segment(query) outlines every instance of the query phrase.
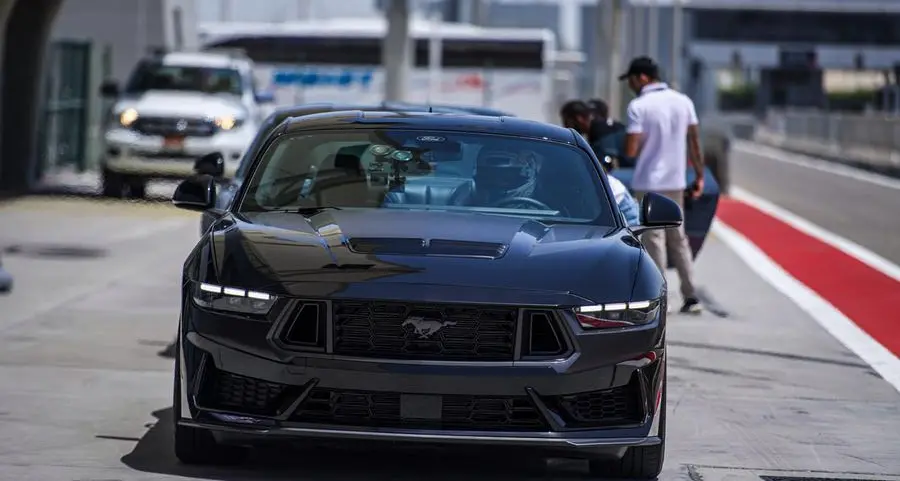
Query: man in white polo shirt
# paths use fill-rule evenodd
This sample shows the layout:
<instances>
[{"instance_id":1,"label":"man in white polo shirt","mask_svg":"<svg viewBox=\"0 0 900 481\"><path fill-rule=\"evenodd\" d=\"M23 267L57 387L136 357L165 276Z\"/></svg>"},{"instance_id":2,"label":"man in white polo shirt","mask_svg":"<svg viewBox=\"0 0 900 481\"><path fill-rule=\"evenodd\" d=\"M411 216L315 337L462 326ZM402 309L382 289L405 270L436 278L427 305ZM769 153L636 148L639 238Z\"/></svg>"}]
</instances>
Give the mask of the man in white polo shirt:
<instances>
[{"instance_id":1,"label":"man in white polo shirt","mask_svg":"<svg viewBox=\"0 0 900 481\"><path fill-rule=\"evenodd\" d=\"M699 197L703 190L703 161L699 138L697 114L692 100L685 95L672 89L660 79L658 66L648 56L633 59L627 72L620 76L620 80L627 80L629 87L638 96L629 103L627 110L627 133L624 156L636 163L632 187L639 202L648 191L661 194L677 202L684 209L684 196ZM667 257L668 252L679 275L684 303L681 309L682 313L699 313L702 309L696 294L692 270L692 252L683 226L676 229L647 231L642 237L642 241L649 254L664 272L668 264ZM696 182L688 188L686 178L688 158L696 173Z\"/></svg>"}]
</instances>

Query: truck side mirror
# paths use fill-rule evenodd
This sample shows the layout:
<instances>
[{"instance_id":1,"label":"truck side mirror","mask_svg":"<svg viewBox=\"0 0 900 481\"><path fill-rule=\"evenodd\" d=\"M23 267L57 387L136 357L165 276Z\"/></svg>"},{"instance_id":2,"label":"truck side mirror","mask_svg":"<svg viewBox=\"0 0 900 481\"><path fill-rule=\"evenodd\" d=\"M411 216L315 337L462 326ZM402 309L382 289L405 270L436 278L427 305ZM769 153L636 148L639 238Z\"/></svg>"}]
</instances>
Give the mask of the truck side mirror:
<instances>
[{"instance_id":1,"label":"truck side mirror","mask_svg":"<svg viewBox=\"0 0 900 481\"><path fill-rule=\"evenodd\" d=\"M108 98L114 98L118 97L120 93L118 84L114 81L106 81L102 83L100 90L101 96Z\"/></svg>"}]
</instances>

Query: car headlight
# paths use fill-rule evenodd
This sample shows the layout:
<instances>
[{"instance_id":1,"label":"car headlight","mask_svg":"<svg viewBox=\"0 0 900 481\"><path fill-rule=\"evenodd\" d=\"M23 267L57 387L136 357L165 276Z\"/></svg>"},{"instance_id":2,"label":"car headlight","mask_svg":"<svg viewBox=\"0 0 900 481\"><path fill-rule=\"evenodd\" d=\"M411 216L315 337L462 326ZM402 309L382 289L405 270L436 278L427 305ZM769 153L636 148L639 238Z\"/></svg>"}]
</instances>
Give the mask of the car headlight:
<instances>
[{"instance_id":1,"label":"car headlight","mask_svg":"<svg viewBox=\"0 0 900 481\"><path fill-rule=\"evenodd\" d=\"M276 296L262 292L247 290L241 288L227 287L204 283L199 283L194 293L194 300L199 306L215 310L254 315L267 315L276 301Z\"/></svg>"},{"instance_id":2,"label":"car headlight","mask_svg":"<svg viewBox=\"0 0 900 481\"><path fill-rule=\"evenodd\" d=\"M131 127L137 120L139 116L138 112L134 108L130 108L121 112L118 116L118 122L122 127L127 128Z\"/></svg>"},{"instance_id":3,"label":"car headlight","mask_svg":"<svg viewBox=\"0 0 900 481\"><path fill-rule=\"evenodd\" d=\"M635 301L624 303L611 303L576 307L574 311L581 327L585 329L598 329L636 326L650 323L658 316L661 303L659 299L644 301Z\"/></svg>"},{"instance_id":4,"label":"car headlight","mask_svg":"<svg viewBox=\"0 0 900 481\"><path fill-rule=\"evenodd\" d=\"M221 129L226 131L234 129L240 126L244 121L233 116L222 116L214 119L215 125Z\"/></svg>"}]
</instances>

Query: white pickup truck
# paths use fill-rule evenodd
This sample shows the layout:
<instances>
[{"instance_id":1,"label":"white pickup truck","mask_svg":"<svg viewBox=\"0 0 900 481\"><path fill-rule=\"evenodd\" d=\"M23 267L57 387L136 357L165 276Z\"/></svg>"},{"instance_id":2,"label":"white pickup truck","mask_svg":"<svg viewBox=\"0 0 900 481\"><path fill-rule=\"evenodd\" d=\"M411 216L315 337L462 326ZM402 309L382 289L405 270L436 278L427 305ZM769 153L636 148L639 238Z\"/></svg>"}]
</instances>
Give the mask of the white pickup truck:
<instances>
[{"instance_id":1,"label":"white pickup truck","mask_svg":"<svg viewBox=\"0 0 900 481\"><path fill-rule=\"evenodd\" d=\"M194 160L213 151L222 154L226 179L233 175L245 150L250 144L266 112L263 104L272 102L272 97L256 91L253 79L253 62L246 57L230 52L172 52L157 55L139 62L123 89L112 81L102 85L102 96L114 98L105 134L105 150L101 160L104 197L144 198L147 181L153 179L183 179L193 174Z\"/></svg>"}]
</instances>

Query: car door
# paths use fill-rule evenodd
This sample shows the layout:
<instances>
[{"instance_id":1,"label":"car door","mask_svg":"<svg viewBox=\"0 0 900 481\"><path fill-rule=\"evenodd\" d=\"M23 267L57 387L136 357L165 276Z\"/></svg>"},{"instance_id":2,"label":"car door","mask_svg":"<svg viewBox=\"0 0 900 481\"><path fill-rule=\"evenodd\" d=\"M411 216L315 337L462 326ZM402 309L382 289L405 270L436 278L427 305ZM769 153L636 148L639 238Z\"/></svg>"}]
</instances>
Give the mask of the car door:
<instances>
[{"instance_id":1,"label":"car door","mask_svg":"<svg viewBox=\"0 0 900 481\"><path fill-rule=\"evenodd\" d=\"M704 170L704 190L700 198L686 202L684 210L684 226L690 242L692 251L695 258L705 242L715 216L720 195L720 187L711 169L707 166ZM631 184L635 169L631 167L621 167L613 170L611 174L617 178L631 190ZM687 180L687 185L694 183L695 175L693 169L688 169Z\"/></svg>"}]
</instances>

